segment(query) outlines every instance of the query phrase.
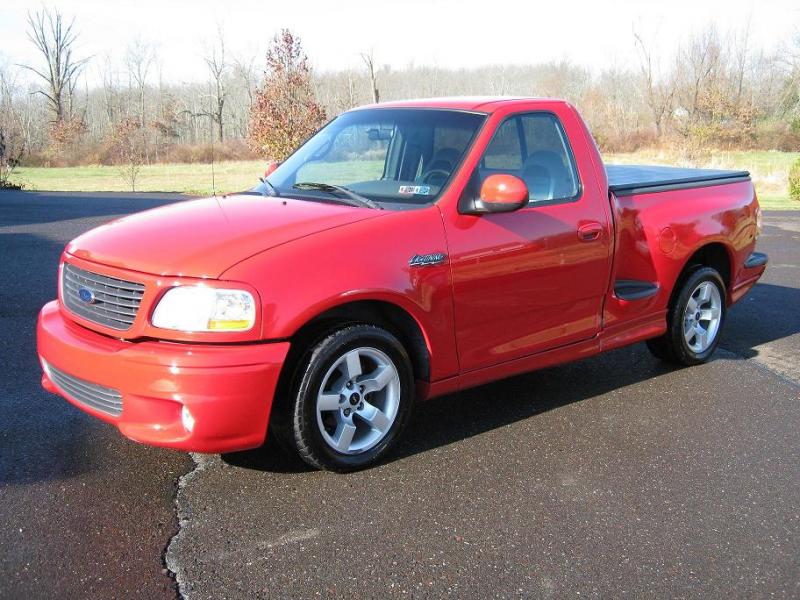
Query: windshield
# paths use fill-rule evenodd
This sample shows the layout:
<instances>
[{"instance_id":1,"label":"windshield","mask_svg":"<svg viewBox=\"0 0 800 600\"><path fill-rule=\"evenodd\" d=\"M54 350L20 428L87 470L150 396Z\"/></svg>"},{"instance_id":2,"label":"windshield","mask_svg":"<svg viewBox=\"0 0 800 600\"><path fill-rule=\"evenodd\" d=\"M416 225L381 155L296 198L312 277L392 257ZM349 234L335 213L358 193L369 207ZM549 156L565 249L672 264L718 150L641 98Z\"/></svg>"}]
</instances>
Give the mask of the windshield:
<instances>
[{"instance_id":1,"label":"windshield","mask_svg":"<svg viewBox=\"0 0 800 600\"><path fill-rule=\"evenodd\" d=\"M426 109L387 109L377 108L344 113L318 132L271 174L266 178L270 185L262 184L263 192L286 196L339 201L347 198L344 194L348 191L374 202L426 204L435 200L451 178L484 120L486 115L450 110Z\"/></svg>"}]
</instances>

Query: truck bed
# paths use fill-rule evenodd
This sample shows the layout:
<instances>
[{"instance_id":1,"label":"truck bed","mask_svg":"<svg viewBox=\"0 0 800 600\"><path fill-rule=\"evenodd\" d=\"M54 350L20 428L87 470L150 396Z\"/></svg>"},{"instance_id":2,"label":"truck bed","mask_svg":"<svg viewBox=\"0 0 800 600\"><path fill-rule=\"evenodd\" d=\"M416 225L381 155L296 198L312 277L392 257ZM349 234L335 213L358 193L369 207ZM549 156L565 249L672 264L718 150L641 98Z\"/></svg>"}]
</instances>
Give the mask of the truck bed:
<instances>
[{"instance_id":1,"label":"truck bed","mask_svg":"<svg viewBox=\"0 0 800 600\"><path fill-rule=\"evenodd\" d=\"M745 171L668 167L664 166L636 165L606 165L606 170L609 186L609 190L618 196L623 196L672 190L704 187L748 180L750 176L749 172Z\"/></svg>"}]
</instances>

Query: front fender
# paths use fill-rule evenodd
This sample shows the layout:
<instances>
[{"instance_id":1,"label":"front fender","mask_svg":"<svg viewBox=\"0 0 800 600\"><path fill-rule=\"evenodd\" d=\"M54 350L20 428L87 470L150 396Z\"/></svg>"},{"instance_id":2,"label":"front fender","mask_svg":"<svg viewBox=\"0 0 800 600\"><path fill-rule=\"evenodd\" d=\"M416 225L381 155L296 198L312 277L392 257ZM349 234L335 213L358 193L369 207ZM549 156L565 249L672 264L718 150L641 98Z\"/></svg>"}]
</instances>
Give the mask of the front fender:
<instances>
[{"instance_id":1,"label":"front fender","mask_svg":"<svg viewBox=\"0 0 800 600\"><path fill-rule=\"evenodd\" d=\"M451 275L448 261L428 266L410 266L409 261L415 254L436 253L448 254L441 215L436 205L413 210L393 212L379 219L373 219L321 232L264 252L239 263L224 273L225 278L236 277L251 284L258 290L262 300L262 338L267 339L284 339L292 337L302 326L326 311L353 302L373 300L391 303L403 309L415 319L427 342L431 358L431 381L458 374L458 362L455 346Z\"/></svg>"}]
</instances>

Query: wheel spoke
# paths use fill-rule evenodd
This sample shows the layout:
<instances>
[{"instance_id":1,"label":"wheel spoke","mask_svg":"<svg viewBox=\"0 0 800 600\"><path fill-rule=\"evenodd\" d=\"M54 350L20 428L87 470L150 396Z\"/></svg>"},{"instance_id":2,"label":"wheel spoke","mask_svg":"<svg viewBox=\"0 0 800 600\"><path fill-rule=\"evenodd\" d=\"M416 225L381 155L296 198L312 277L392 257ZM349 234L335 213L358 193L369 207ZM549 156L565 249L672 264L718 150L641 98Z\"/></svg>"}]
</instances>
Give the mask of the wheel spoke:
<instances>
[{"instance_id":1,"label":"wheel spoke","mask_svg":"<svg viewBox=\"0 0 800 600\"><path fill-rule=\"evenodd\" d=\"M364 402L364 408L355 413L374 429L382 433L386 431L390 424L390 419L379 409L375 406L367 402Z\"/></svg>"},{"instance_id":2,"label":"wheel spoke","mask_svg":"<svg viewBox=\"0 0 800 600\"><path fill-rule=\"evenodd\" d=\"M338 450L344 452L348 450L357 428L351 423L342 420L338 425L333 438L334 444Z\"/></svg>"},{"instance_id":3,"label":"wheel spoke","mask_svg":"<svg viewBox=\"0 0 800 600\"><path fill-rule=\"evenodd\" d=\"M340 396L338 393L326 392L320 394L318 397L317 406L319 411L324 411L339 410Z\"/></svg>"},{"instance_id":4,"label":"wheel spoke","mask_svg":"<svg viewBox=\"0 0 800 600\"><path fill-rule=\"evenodd\" d=\"M684 336L687 344L691 345L691 341L695 336L695 328L691 322L686 324L684 328Z\"/></svg>"},{"instance_id":5,"label":"wheel spoke","mask_svg":"<svg viewBox=\"0 0 800 600\"><path fill-rule=\"evenodd\" d=\"M367 375L359 383L365 387L365 392L376 392L381 390L387 386L392 380L395 374L394 369L387 365L382 365Z\"/></svg>"},{"instance_id":6,"label":"wheel spoke","mask_svg":"<svg viewBox=\"0 0 800 600\"><path fill-rule=\"evenodd\" d=\"M720 308L712 306L711 308L707 309L702 309L700 312L700 321L710 321L718 319L720 316Z\"/></svg>"},{"instance_id":7,"label":"wheel spoke","mask_svg":"<svg viewBox=\"0 0 800 600\"><path fill-rule=\"evenodd\" d=\"M353 379L362 374L361 359L358 350L352 350L345 355L345 365L344 365L346 373L348 379Z\"/></svg>"},{"instance_id":8,"label":"wheel spoke","mask_svg":"<svg viewBox=\"0 0 800 600\"><path fill-rule=\"evenodd\" d=\"M698 302L702 304L709 301L711 297L712 292L711 291L711 284L706 282L699 287Z\"/></svg>"},{"instance_id":9,"label":"wheel spoke","mask_svg":"<svg viewBox=\"0 0 800 600\"><path fill-rule=\"evenodd\" d=\"M696 312L698 304L696 300L692 297L690 297L687 303L686 313L689 314L693 314Z\"/></svg>"},{"instance_id":10,"label":"wheel spoke","mask_svg":"<svg viewBox=\"0 0 800 600\"><path fill-rule=\"evenodd\" d=\"M708 331L698 324L694 329L695 334L697 339L697 344L703 351L706 347L708 339Z\"/></svg>"}]
</instances>

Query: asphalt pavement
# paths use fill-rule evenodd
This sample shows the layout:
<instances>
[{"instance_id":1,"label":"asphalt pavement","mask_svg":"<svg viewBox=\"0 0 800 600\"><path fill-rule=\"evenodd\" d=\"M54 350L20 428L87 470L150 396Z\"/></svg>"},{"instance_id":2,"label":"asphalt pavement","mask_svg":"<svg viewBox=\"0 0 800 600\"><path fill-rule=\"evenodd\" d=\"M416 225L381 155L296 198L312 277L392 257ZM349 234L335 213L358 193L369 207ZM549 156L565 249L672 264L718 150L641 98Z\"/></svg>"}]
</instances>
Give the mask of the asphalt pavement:
<instances>
[{"instance_id":1,"label":"asphalt pavement","mask_svg":"<svg viewBox=\"0 0 800 600\"><path fill-rule=\"evenodd\" d=\"M400 449L387 463L361 473L341 475L311 471L273 448L223 456L189 455L138 445L40 388L35 348L35 317L39 307L55 295L57 258L68 239L115 216L174 201L177 196L0 192L0 344L5 369L0 391L0 597L213 598L266 597L625 597L799 597L800 589L800 212L768 213L759 246L772 260L763 281L730 312L719 351L708 365L676 370L653 359L641 344L587 360L518 377L419 404Z\"/></svg>"}]
</instances>

